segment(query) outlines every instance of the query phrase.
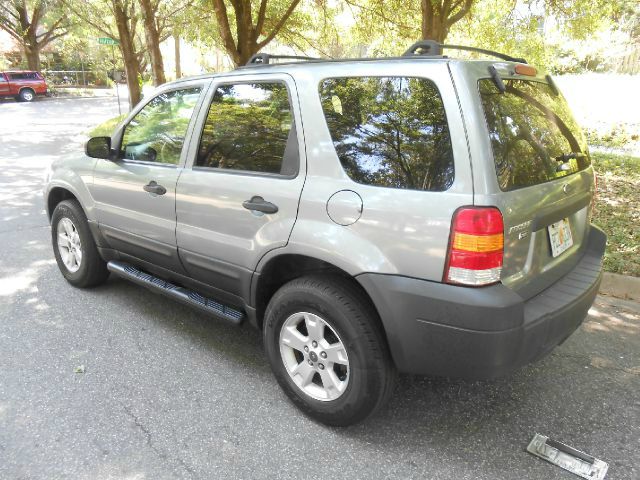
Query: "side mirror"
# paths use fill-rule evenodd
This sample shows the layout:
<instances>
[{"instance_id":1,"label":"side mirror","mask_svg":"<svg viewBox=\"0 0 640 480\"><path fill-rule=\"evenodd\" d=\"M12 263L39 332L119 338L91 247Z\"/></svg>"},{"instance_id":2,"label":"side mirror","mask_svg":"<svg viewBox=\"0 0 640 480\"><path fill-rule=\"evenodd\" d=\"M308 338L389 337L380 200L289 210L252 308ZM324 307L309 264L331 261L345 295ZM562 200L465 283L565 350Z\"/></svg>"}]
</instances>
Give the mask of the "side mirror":
<instances>
[{"instance_id":1,"label":"side mirror","mask_svg":"<svg viewBox=\"0 0 640 480\"><path fill-rule=\"evenodd\" d=\"M94 158L105 159L109 159L111 155L111 141L110 137L93 137L87 141L85 148L85 152L87 156Z\"/></svg>"}]
</instances>

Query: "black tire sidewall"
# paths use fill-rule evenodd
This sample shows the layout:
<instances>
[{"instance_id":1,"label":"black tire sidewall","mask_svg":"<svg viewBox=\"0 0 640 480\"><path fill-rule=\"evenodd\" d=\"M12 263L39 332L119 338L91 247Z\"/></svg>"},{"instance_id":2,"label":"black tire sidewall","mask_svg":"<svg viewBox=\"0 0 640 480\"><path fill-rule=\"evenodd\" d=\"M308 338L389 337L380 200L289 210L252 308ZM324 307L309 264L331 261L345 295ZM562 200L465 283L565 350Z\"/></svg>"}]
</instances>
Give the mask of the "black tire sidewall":
<instances>
[{"instance_id":1,"label":"black tire sidewall","mask_svg":"<svg viewBox=\"0 0 640 480\"><path fill-rule=\"evenodd\" d=\"M376 408L381 393L384 389L383 380L386 360L383 355L377 355L370 342L371 333L366 334L358 323L352 322L345 306L330 301L320 291L316 292L307 288L298 288L294 285L288 285L275 294L265 315L264 334L265 349L277 380L292 401L307 414L324 423L339 426L348 425L363 420ZM289 316L300 312L307 312L317 315L327 322L338 335L345 346L349 362L349 382L345 391L340 397L331 401L322 401L314 399L301 391L288 374L281 358L279 342L280 332L283 324ZM362 308L350 298L350 302L355 303L354 308ZM381 350L385 347L378 345Z\"/></svg>"},{"instance_id":2,"label":"black tire sidewall","mask_svg":"<svg viewBox=\"0 0 640 480\"><path fill-rule=\"evenodd\" d=\"M56 261L63 276L72 284L78 286L85 286L87 280L91 275L90 267L91 261L90 255L93 253L92 248L94 241L87 222L86 217L76 202L70 201L63 201L57 205L53 213L51 223L52 244ZM80 238L82 254L82 259L80 267L76 272L71 272L63 262L59 251L57 234L57 229L59 222L64 218L69 218L78 232Z\"/></svg>"},{"instance_id":3,"label":"black tire sidewall","mask_svg":"<svg viewBox=\"0 0 640 480\"><path fill-rule=\"evenodd\" d=\"M35 98L35 93L33 90L24 88L26 89L24 89L20 91L18 96L20 100L21 101L26 102L30 102L34 100ZM32 95L32 96L31 100L26 99L24 96L25 91L26 92L30 92Z\"/></svg>"}]
</instances>

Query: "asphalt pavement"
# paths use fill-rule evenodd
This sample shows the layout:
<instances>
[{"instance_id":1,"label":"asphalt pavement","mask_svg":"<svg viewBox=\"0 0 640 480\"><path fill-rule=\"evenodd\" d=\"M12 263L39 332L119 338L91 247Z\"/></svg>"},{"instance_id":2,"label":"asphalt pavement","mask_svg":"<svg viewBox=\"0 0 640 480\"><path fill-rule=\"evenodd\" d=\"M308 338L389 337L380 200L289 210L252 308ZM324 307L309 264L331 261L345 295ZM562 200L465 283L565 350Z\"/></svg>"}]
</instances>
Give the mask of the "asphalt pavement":
<instances>
[{"instance_id":1,"label":"asphalt pavement","mask_svg":"<svg viewBox=\"0 0 640 480\"><path fill-rule=\"evenodd\" d=\"M78 290L66 283L55 265L41 192L44 168L57 157L81 150L84 130L118 112L114 99L62 99L24 104L11 101L0 102L0 424L0 479L214 479L223 478L352 479L405 478L428 479L569 479L579 478L525 452L525 447L537 432L574 446L610 463L608 479L640 479L640 304L599 296L583 326L550 356L506 378L485 383L437 378L402 376L387 409L366 423L343 429L326 427L305 417L287 400L272 376L263 353L260 334L249 327L236 328L220 324L203 315L125 281L112 278L103 286L90 290Z\"/></svg>"}]
</instances>

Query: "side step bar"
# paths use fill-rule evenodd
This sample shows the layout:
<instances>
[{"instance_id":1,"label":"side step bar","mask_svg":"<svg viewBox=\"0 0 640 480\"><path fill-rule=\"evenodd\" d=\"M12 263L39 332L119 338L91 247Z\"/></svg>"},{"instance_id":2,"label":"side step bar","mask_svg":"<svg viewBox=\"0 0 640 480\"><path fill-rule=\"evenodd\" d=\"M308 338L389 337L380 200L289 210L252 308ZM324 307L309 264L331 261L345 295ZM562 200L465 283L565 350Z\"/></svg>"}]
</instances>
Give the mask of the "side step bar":
<instances>
[{"instance_id":1,"label":"side step bar","mask_svg":"<svg viewBox=\"0 0 640 480\"><path fill-rule=\"evenodd\" d=\"M118 261L109 261L107 265L108 270L116 275L129 280L137 284L147 288L155 292L174 299L186 305L193 307L218 319L236 325L240 325L245 318L244 312L235 309L203 296L191 290L178 286L142 271L126 263Z\"/></svg>"}]
</instances>

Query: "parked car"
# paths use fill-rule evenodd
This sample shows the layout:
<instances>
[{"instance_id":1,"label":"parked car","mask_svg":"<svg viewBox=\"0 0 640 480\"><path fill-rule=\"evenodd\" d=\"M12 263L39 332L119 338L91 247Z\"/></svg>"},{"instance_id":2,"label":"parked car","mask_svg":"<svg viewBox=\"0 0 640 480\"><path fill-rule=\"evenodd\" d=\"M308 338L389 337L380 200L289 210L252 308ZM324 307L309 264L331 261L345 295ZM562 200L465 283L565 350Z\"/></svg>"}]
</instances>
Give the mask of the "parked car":
<instances>
[{"instance_id":1,"label":"parked car","mask_svg":"<svg viewBox=\"0 0 640 480\"><path fill-rule=\"evenodd\" d=\"M585 139L551 77L518 59L488 51L500 60L462 60L442 56L440 44L420 41L399 58L307 61L261 54L233 72L179 80L162 86L132 112L111 137L90 138L84 154L54 162L44 189L54 253L62 275L75 287L90 287L103 283L111 272L236 326L246 321L262 331L266 355L278 382L294 403L313 418L331 425L347 425L365 419L385 404L392 391L396 372L484 379L506 374L549 353L580 325L598 292L606 235L590 222L595 179Z\"/></svg>"},{"instance_id":2,"label":"parked car","mask_svg":"<svg viewBox=\"0 0 640 480\"><path fill-rule=\"evenodd\" d=\"M5 72L0 72L0 97L13 97L19 101L30 102L34 100L37 95L45 95L48 90L47 84L44 78L39 72L31 71L9 71Z\"/></svg>"}]
</instances>

